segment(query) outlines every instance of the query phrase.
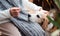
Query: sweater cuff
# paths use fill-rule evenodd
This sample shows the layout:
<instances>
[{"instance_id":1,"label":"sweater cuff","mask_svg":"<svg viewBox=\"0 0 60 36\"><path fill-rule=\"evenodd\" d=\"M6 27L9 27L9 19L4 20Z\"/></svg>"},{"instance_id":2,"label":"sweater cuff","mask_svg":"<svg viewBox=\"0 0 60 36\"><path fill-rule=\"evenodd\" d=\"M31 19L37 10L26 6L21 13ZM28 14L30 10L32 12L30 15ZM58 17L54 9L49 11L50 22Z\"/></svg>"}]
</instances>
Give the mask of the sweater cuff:
<instances>
[{"instance_id":1,"label":"sweater cuff","mask_svg":"<svg viewBox=\"0 0 60 36\"><path fill-rule=\"evenodd\" d=\"M11 18L12 17L10 13L10 9L9 9L5 10L5 12L7 14L5 14L7 18Z\"/></svg>"}]
</instances>

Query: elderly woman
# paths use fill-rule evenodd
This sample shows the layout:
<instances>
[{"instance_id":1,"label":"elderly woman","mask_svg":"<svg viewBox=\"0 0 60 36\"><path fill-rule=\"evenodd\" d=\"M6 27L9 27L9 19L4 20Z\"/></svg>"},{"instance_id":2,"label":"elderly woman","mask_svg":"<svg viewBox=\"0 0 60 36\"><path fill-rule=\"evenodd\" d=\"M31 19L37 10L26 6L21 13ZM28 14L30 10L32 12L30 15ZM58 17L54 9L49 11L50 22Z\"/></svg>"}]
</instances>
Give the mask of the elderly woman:
<instances>
[{"instance_id":1,"label":"elderly woman","mask_svg":"<svg viewBox=\"0 0 60 36\"><path fill-rule=\"evenodd\" d=\"M0 32L1 30L3 35L4 34L8 36L45 36L46 35L44 30L43 30L39 24L29 21L28 20L28 14L26 13L27 11L25 10L29 10L24 7L26 6L30 7L29 8L34 10L35 11L40 11L42 8L32 3L27 0L0 0ZM20 32L19 33L19 31L20 31Z\"/></svg>"}]
</instances>

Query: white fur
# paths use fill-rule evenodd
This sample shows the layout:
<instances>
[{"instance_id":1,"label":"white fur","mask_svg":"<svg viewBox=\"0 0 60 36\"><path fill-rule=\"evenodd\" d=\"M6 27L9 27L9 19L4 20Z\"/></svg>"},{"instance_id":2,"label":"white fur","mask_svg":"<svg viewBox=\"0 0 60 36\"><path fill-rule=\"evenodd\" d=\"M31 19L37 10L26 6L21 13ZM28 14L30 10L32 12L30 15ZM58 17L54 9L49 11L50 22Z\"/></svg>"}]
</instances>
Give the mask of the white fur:
<instances>
[{"instance_id":1,"label":"white fur","mask_svg":"<svg viewBox=\"0 0 60 36\"><path fill-rule=\"evenodd\" d=\"M53 24L51 22L47 27L47 29L45 30L49 31L53 26Z\"/></svg>"},{"instance_id":2,"label":"white fur","mask_svg":"<svg viewBox=\"0 0 60 36\"><path fill-rule=\"evenodd\" d=\"M44 17L41 17L45 14L41 12L43 11L37 11L33 14L29 14L32 16L28 19L30 19L30 21L40 23L42 22L42 18ZM37 16L38 14L40 17L39 19Z\"/></svg>"},{"instance_id":3,"label":"white fur","mask_svg":"<svg viewBox=\"0 0 60 36\"><path fill-rule=\"evenodd\" d=\"M60 29L56 30L55 32L51 33L51 36L59 36L60 34Z\"/></svg>"}]
</instances>

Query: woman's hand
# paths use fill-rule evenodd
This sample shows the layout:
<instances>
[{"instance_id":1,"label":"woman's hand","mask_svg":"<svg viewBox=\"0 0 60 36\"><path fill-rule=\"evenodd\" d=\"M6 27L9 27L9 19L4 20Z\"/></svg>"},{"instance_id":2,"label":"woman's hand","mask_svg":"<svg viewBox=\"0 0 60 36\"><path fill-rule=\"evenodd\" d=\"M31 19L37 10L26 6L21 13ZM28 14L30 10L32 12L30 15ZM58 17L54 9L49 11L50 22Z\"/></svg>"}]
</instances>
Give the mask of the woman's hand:
<instances>
[{"instance_id":1,"label":"woman's hand","mask_svg":"<svg viewBox=\"0 0 60 36\"><path fill-rule=\"evenodd\" d=\"M21 10L19 7L12 7L10 10L10 12L11 16L16 17L18 17L19 13Z\"/></svg>"}]
</instances>

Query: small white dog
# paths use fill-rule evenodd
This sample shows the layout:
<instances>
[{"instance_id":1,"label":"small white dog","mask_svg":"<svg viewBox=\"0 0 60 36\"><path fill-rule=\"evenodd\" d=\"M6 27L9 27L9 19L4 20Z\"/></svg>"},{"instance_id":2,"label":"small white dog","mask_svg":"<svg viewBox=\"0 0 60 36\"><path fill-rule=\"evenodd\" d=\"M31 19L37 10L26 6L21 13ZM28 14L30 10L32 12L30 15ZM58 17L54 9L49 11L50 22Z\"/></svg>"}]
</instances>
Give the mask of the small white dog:
<instances>
[{"instance_id":1,"label":"small white dog","mask_svg":"<svg viewBox=\"0 0 60 36\"><path fill-rule=\"evenodd\" d=\"M48 12L44 10L40 10L42 11L36 11L35 13L31 14L30 12L28 16L30 21L39 23L41 26L44 21L44 18L48 15L46 13ZM53 24L51 23L49 23L47 28L46 29L48 32L53 26ZM52 14L48 14L52 17L53 15ZM52 19L53 19L54 18L52 18Z\"/></svg>"},{"instance_id":2,"label":"small white dog","mask_svg":"<svg viewBox=\"0 0 60 36\"><path fill-rule=\"evenodd\" d=\"M42 11L34 11L36 12L31 14L30 12L28 16L30 21L40 23L42 23L44 19L43 20L44 17L42 16L46 16L45 12L47 11L44 10L40 10Z\"/></svg>"}]
</instances>

